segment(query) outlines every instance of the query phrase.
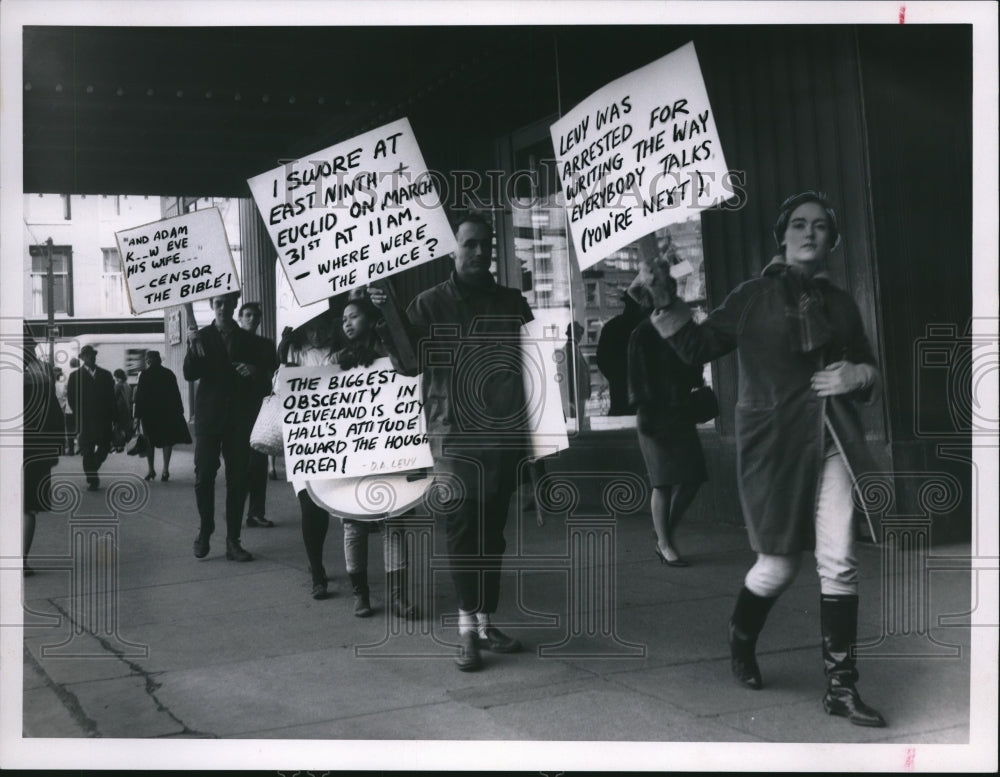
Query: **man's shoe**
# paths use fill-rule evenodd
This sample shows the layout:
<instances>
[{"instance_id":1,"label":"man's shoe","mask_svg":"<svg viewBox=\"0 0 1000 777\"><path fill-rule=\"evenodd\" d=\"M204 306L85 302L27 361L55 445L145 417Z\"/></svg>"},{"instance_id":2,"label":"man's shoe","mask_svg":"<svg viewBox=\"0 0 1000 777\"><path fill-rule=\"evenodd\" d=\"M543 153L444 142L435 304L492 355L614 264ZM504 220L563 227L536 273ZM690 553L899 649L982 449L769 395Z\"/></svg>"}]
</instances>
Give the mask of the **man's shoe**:
<instances>
[{"instance_id":1,"label":"man's shoe","mask_svg":"<svg viewBox=\"0 0 1000 777\"><path fill-rule=\"evenodd\" d=\"M460 644L458 653L455 658L455 662L459 670L468 672L472 671L476 671L482 668L482 662L475 632L470 631L460 635Z\"/></svg>"},{"instance_id":2,"label":"man's shoe","mask_svg":"<svg viewBox=\"0 0 1000 777\"><path fill-rule=\"evenodd\" d=\"M204 558L210 551L209 537L206 535L199 534L193 544L193 550L195 558Z\"/></svg>"},{"instance_id":3,"label":"man's shoe","mask_svg":"<svg viewBox=\"0 0 1000 777\"><path fill-rule=\"evenodd\" d=\"M88 491L95 491L99 490L100 486L99 479L96 478L88 481Z\"/></svg>"},{"instance_id":4,"label":"man's shoe","mask_svg":"<svg viewBox=\"0 0 1000 777\"><path fill-rule=\"evenodd\" d=\"M243 562L248 562L253 560L253 556L241 547L239 540L231 540L227 539L226 544L226 556L227 560Z\"/></svg>"},{"instance_id":5,"label":"man's shoe","mask_svg":"<svg viewBox=\"0 0 1000 777\"><path fill-rule=\"evenodd\" d=\"M508 636L495 627L491 626L485 629L485 637L477 637L479 646L496 653L513 653L520 652L523 648L522 643L516 639Z\"/></svg>"},{"instance_id":6,"label":"man's shoe","mask_svg":"<svg viewBox=\"0 0 1000 777\"><path fill-rule=\"evenodd\" d=\"M256 528L269 528L275 526L274 522L271 521L262 517L248 516L246 522L247 527Z\"/></svg>"}]
</instances>

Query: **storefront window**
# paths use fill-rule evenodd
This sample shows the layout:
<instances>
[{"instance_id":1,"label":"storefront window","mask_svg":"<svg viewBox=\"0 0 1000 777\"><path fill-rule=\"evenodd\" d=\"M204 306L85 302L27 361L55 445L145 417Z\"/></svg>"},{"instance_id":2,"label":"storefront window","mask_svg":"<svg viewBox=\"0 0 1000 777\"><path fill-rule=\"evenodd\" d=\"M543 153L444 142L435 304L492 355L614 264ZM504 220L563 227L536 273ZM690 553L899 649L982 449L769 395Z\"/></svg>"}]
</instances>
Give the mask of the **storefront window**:
<instances>
[{"instance_id":1,"label":"storefront window","mask_svg":"<svg viewBox=\"0 0 1000 777\"><path fill-rule=\"evenodd\" d=\"M555 171L554 156L546 122L507 139L509 150L505 159L511 173L517 173L517 186L505 208L512 234L505 242L513 257L506 257L508 285L521 278L521 287L543 329L547 347L557 365L568 430L635 428L634 415L622 411L620 399L613 408L612 395L627 391L624 357L627 353L629 329L621 327L625 312L624 295L639 269L640 258L652 252L670 261L680 295L695 308L696 319L705 316L705 278L700 216L666 227L617 251L581 273L568 232L568 221ZM607 332L616 342L601 342L607 323L622 316ZM711 383L710 369L704 370L706 382ZM613 393L611 382L618 382Z\"/></svg>"}]
</instances>

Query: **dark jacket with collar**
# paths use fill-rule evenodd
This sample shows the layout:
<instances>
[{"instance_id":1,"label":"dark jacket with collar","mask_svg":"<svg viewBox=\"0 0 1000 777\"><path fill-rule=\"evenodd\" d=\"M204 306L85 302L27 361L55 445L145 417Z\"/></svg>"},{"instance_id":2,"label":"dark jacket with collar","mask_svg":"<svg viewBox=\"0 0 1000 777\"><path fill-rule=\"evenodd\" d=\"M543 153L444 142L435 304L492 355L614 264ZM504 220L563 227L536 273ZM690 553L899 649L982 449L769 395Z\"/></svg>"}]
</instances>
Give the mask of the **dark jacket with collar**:
<instances>
[{"instance_id":1,"label":"dark jacket with collar","mask_svg":"<svg viewBox=\"0 0 1000 777\"><path fill-rule=\"evenodd\" d=\"M195 434L220 434L233 423L248 435L256 418L262 398L270 391L272 371L257 337L233 324L231 352L227 351L222 335L213 322L199 330L199 337L205 356L196 356L189 347L183 362L183 376L188 381L199 380L195 402ZM256 367L256 374L248 379L238 374L233 362L243 362Z\"/></svg>"},{"instance_id":2,"label":"dark jacket with collar","mask_svg":"<svg viewBox=\"0 0 1000 777\"><path fill-rule=\"evenodd\" d=\"M692 389L704 385L703 366L688 364L681 360L674 349L660 337L650 321L645 318L631 333L627 348L629 402L636 407L637 428L645 434L665 440L680 437L691 439L698 445L696 422L692 414L690 396Z\"/></svg>"},{"instance_id":3,"label":"dark jacket with collar","mask_svg":"<svg viewBox=\"0 0 1000 777\"><path fill-rule=\"evenodd\" d=\"M787 310L788 299L780 276L772 262L762 276L742 283L700 324L693 323L685 305L676 302L656 326L686 362L699 365L736 350L739 358L739 382L735 416L738 478L743 511L753 550L770 554L786 554L815 548L814 516L826 445L832 428L835 443L841 448L855 484L860 476L875 469L857 410L857 401L871 401L876 387L833 397L819 397L811 387L812 374L839 360L876 365L856 303L850 295L821 276L815 280L831 330L830 340L821 348L805 354L794 349L795 330Z\"/></svg>"},{"instance_id":4,"label":"dark jacket with collar","mask_svg":"<svg viewBox=\"0 0 1000 777\"><path fill-rule=\"evenodd\" d=\"M534 317L521 291L494 284L484 290L475 289L459 282L453 272L450 278L415 297L406 311L417 359L422 371L422 388L427 431L437 475L462 469L448 451L481 463L483 472L482 483L466 482L467 494L471 496L481 484L487 492L501 474L497 468L522 455L528 446L531 405L525 398L522 357L521 328Z\"/></svg>"},{"instance_id":5,"label":"dark jacket with collar","mask_svg":"<svg viewBox=\"0 0 1000 777\"><path fill-rule=\"evenodd\" d=\"M92 443L109 443L112 439L112 424L116 417L117 407L114 391L114 378L109 371L97 366L92 377L86 367L82 366L70 374L67 383L67 400L76 419L81 445Z\"/></svg>"}]
</instances>

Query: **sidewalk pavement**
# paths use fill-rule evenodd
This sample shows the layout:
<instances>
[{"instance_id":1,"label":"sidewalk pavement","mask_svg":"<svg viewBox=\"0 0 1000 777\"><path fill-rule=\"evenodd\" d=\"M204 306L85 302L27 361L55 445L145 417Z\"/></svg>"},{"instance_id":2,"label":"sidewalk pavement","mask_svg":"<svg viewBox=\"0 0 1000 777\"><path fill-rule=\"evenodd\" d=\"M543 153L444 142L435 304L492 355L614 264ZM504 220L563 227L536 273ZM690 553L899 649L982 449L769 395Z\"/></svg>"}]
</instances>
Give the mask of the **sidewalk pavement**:
<instances>
[{"instance_id":1,"label":"sidewalk pavement","mask_svg":"<svg viewBox=\"0 0 1000 777\"><path fill-rule=\"evenodd\" d=\"M906 548L889 561L878 547L860 545L862 611L858 641L873 645L859 661L861 695L888 718L890 728L866 729L826 715L820 705L824 682L819 644L818 583L809 563L774 609L758 647L766 687L757 693L738 686L730 676L725 625L752 557L743 529L701 517L681 527L677 541L692 566L674 569L657 563L645 495L625 497L630 514L606 515L602 506L576 504L571 515L550 513L540 526L535 511L513 514L507 529L508 548L498 625L524 642L526 651L513 656L484 653L484 671L459 673L452 660L457 642L452 586L438 562L425 572L434 585L417 591L433 617L408 625L386 615L380 535L372 535L371 568L376 618L352 617L352 598L344 569L340 523L333 519L325 553L333 598L312 600L297 505L288 482L269 481L267 503L275 528L243 529L244 546L256 556L251 564L225 560L222 471L218 483L217 529L208 558L195 560L190 547L197 531L191 448L175 449L169 483L142 481L146 461L114 453L103 468L100 492L84 491L79 457L64 457L53 474L63 511L40 516L30 564L39 571L25 580L23 724L24 737L602 741L620 742L967 743L970 730L970 581L968 544ZM419 539L440 554L444 539L426 518L416 517ZM937 571L922 573L930 556Z\"/></svg>"}]
</instances>

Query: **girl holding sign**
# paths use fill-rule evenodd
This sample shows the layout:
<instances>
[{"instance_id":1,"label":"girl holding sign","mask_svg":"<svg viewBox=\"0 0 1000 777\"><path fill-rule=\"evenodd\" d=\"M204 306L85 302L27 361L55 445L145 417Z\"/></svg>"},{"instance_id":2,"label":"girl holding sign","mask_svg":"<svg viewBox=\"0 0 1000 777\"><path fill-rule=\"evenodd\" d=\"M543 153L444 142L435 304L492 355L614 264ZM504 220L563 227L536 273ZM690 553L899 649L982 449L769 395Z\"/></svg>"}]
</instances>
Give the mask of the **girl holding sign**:
<instances>
[{"instance_id":1,"label":"girl holding sign","mask_svg":"<svg viewBox=\"0 0 1000 777\"><path fill-rule=\"evenodd\" d=\"M344 308L338 328L332 311L321 314L295 330L285 327L279 347L279 357L283 363L298 366L336 365L345 370L360 366L370 366L378 357L393 356L388 351L374 328L381 314L363 293L350 299ZM330 514L313 500L306 487L306 478L291 478L300 505L303 537L312 577L312 595L315 600L327 597L327 577L323 562L323 549L329 525ZM354 616L369 617L374 614L370 601L368 578L368 534L378 530L379 520L362 521L341 517L344 534L345 563L354 595ZM387 572L391 611L400 618L411 619L418 618L418 609L408 602L405 586L406 573L402 537L398 531L387 529L383 545L385 568ZM341 333L344 345L338 348Z\"/></svg>"},{"instance_id":2,"label":"girl holding sign","mask_svg":"<svg viewBox=\"0 0 1000 777\"><path fill-rule=\"evenodd\" d=\"M740 493L749 539L758 559L746 576L728 627L732 670L738 683L755 690L763 686L754 648L774 601L795 581L803 551L813 551L820 582L820 618L823 660L828 684L822 703L826 713L845 717L856 726L884 727L883 716L862 701L855 687L858 676L855 659L859 597L852 490L858 489L858 477L876 469L866 445L857 403L872 401L880 378L856 301L829 280L829 255L840 243L836 213L822 194L810 191L789 198L782 204L773 232L780 251L759 276L740 285L700 324L695 323L685 302L669 292L651 314L651 323L687 363L701 364L737 350L739 357L739 396L735 410Z\"/></svg>"}]
</instances>

